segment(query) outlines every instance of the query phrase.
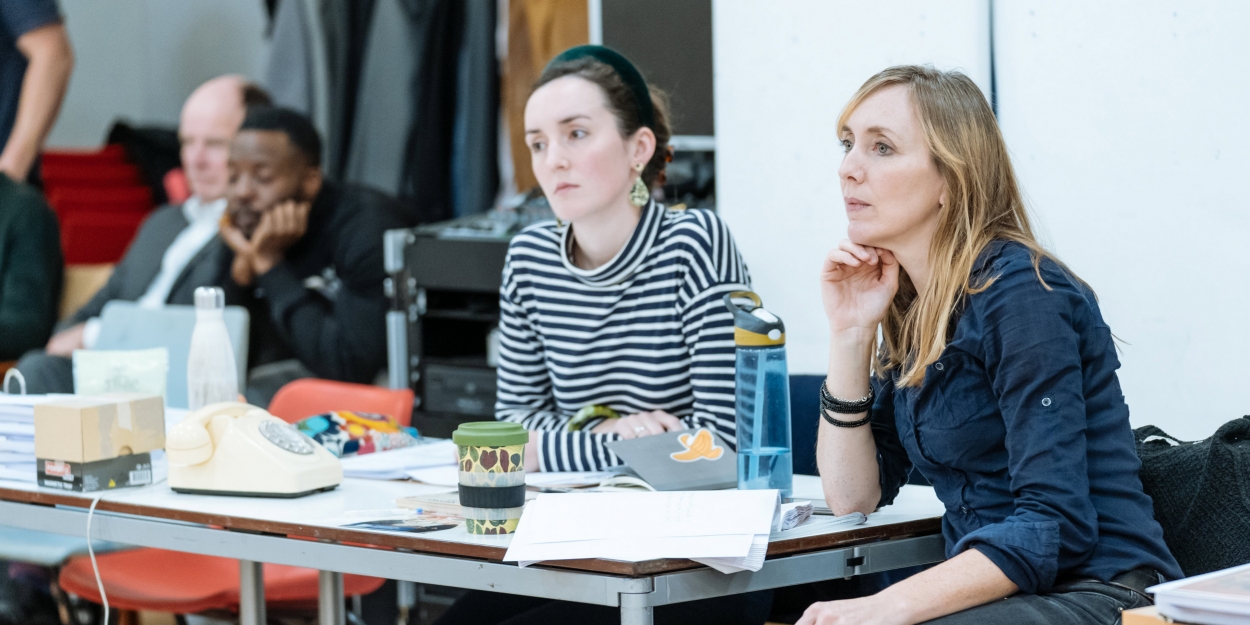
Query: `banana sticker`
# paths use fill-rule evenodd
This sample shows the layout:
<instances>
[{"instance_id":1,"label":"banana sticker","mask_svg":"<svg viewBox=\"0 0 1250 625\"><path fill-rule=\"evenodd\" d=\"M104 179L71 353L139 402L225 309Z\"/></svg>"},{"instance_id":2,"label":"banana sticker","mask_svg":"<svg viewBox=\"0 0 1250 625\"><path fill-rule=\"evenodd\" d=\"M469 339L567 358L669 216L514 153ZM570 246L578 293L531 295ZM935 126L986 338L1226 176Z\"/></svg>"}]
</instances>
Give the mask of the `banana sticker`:
<instances>
[{"instance_id":1,"label":"banana sticker","mask_svg":"<svg viewBox=\"0 0 1250 625\"><path fill-rule=\"evenodd\" d=\"M724 448L716 445L715 440L710 431L701 429L693 434L683 434L677 439L685 448L685 450L671 454L672 459L681 462L693 462L703 459L717 461L723 454Z\"/></svg>"}]
</instances>

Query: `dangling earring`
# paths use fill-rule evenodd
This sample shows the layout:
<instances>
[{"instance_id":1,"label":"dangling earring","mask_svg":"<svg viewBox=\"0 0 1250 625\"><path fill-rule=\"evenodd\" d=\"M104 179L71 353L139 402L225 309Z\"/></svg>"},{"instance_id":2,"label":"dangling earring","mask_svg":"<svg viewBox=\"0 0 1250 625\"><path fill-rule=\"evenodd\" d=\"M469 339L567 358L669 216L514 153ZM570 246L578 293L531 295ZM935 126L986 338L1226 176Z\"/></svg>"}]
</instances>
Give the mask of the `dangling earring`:
<instances>
[{"instance_id":1,"label":"dangling earring","mask_svg":"<svg viewBox=\"0 0 1250 625\"><path fill-rule=\"evenodd\" d=\"M641 175L635 181L630 193L630 200L631 204L637 207L641 207L645 205L650 198L650 193L648 187L643 181ZM641 174L644 167L643 163L638 163L633 168Z\"/></svg>"}]
</instances>

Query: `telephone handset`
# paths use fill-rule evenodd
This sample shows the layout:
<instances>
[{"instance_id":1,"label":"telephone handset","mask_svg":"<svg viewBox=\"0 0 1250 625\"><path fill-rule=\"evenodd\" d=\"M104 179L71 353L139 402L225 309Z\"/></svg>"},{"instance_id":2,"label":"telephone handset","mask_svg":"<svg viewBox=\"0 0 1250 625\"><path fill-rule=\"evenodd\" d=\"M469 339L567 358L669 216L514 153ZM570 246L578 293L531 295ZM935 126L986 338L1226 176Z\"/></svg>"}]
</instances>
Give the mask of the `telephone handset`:
<instances>
[{"instance_id":1,"label":"telephone handset","mask_svg":"<svg viewBox=\"0 0 1250 625\"><path fill-rule=\"evenodd\" d=\"M169 484L174 491L183 493L275 497L297 497L336 487L342 480L341 462L335 456L291 425L257 407L237 402L223 402L204 407L190 414L166 436L166 446L169 463Z\"/></svg>"}]
</instances>

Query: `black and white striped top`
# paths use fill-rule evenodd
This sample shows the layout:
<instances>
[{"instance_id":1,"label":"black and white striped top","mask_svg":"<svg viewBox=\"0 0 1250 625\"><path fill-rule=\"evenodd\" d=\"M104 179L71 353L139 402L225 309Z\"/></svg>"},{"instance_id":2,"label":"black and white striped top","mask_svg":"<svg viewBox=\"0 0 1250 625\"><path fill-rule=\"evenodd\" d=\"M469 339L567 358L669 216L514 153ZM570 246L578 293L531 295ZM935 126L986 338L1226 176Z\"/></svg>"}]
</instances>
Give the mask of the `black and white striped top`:
<instances>
[{"instance_id":1,"label":"black and white striped top","mask_svg":"<svg viewBox=\"0 0 1250 625\"><path fill-rule=\"evenodd\" d=\"M543 471L589 471L622 464L604 444L618 436L605 434L566 430L569 420L585 405L605 405L624 415L661 409L683 420L690 427L710 427L732 444L735 430L733 321L721 298L731 291L749 289L750 276L726 225L708 210L671 211L653 202L646 206L634 234L617 256L603 266L589 271L575 267L568 257L568 229L550 221L534 225L517 234L510 244L501 287L501 340L496 417L544 432L539 443L539 463Z\"/></svg>"}]
</instances>

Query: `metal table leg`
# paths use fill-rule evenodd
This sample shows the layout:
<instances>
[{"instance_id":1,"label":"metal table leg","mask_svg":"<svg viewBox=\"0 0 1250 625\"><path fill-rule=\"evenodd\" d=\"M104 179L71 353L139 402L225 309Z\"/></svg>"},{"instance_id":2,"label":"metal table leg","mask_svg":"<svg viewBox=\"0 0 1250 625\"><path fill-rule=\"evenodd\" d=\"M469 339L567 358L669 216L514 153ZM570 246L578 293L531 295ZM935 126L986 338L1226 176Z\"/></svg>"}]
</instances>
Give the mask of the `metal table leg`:
<instances>
[{"instance_id":1,"label":"metal table leg","mask_svg":"<svg viewBox=\"0 0 1250 625\"><path fill-rule=\"evenodd\" d=\"M266 625L265 596L263 574L263 563L245 560L240 560L240 601L239 612L241 625Z\"/></svg>"},{"instance_id":2,"label":"metal table leg","mask_svg":"<svg viewBox=\"0 0 1250 625\"><path fill-rule=\"evenodd\" d=\"M653 625L654 616L653 612L654 608L647 603L648 594L638 594L620 593L620 602L621 625Z\"/></svg>"},{"instance_id":3,"label":"metal table leg","mask_svg":"<svg viewBox=\"0 0 1250 625\"><path fill-rule=\"evenodd\" d=\"M400 622L405 624L409 623L409 616L413 609L417 603L417 588L415 583L409 581L399 580L397 583L397 601L400 618Z\"/></svg>"},{"instance_id":4,"label":"metal table leg","mask_svg":"<svg viewBox=\"0 0 1250 625\"><path fill-rule=\"evenodd\" d=\"M342 573L326 571L319 571L319 625L345 625L345 614L343 594L344 590L344 583Z\"/></svg>"}]
</instances>

